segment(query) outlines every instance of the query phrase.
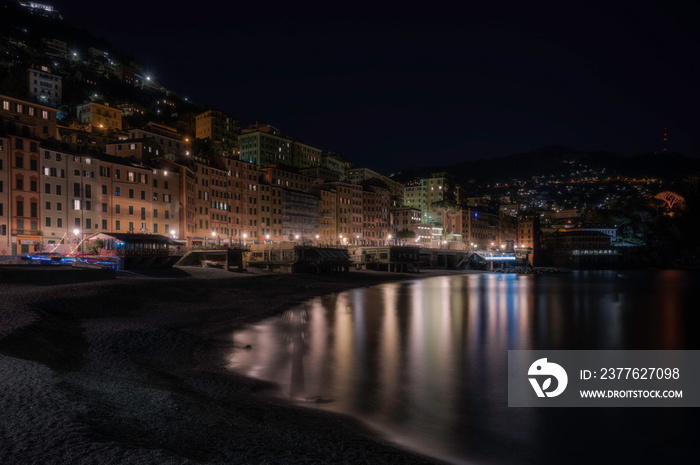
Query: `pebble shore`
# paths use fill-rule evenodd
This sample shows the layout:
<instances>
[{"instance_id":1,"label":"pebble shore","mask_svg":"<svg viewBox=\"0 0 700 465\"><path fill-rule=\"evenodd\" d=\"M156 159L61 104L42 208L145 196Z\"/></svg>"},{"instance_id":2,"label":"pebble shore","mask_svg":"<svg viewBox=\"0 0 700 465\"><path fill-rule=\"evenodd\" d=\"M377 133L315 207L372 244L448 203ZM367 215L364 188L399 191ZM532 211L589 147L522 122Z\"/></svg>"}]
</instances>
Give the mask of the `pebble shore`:
<instances>
[{"instance_id":1,"label":"pebble shore","mask_svg":"<svg viewBox=\"0 0 700 465\"><path fill-rule=\"evenodd\" d=\"M246 324L272 316L311 297L385 282L448 274L445 270L415 274L393 274L367 271L321 276L275 274L252 270L240 273L213 268L180 267L158 272L119 273L116 280L62 285L0 284L0 463L41 464L177 464L416 463L441 463L397 448L350 418L292 405L270 395L271 385L235 374L226 368L225 356L233 349L232 332Z\"/></svg>"}]
</instances>

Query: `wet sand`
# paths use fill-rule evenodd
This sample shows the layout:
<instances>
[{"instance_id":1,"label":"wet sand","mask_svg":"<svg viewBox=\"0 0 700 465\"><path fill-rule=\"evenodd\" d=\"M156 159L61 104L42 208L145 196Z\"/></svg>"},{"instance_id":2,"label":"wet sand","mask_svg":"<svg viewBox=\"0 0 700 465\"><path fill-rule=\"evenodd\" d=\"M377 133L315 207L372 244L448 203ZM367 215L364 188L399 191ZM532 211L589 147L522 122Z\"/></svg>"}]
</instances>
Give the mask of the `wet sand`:
<instances>
[{"instance_id":1,"label":"wet sand","mask_svg":"<svg viewBox=\"0 0 700 465\"><path fill-rule=\"evenodd\" d=\"M397 448L350 418L292 405L271 395L275 386L232 373L226 366L226 358L233 349L232 332L246 324L275 315L314 296L391 281L421 278L459 272L438 271L409 274L366 272L321 276L271 274L252 270L244 274L214 269L184 267L161 272L120 274L117 280L63 285L0 284L0 463L122 463L230 463L253 464L302 463L439 463L431 459Z\"/></svg>"}]
</instances>

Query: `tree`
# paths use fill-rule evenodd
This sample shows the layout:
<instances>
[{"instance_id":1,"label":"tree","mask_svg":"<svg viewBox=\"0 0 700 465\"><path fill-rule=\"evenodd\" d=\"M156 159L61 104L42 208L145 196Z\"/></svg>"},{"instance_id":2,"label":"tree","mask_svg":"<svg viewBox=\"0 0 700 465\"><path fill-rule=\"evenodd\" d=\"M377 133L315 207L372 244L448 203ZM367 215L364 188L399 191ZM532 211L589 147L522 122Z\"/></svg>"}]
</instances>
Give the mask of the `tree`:
<instances>
[{"instance_id":1,"label":"tree","mask_svg":"<svg viewBox=\"0 0 700 465\"><path fill-rule=\"evenodd\" d=\"M396 237L398 241L403 241L404 243L409 239L414 239L416 235L414 231L410 231L410 230L405 229L400 231L396 232Z\"/></svg>"},{"instance_id":2,"label":"tree","mask_svg":"<svg viewBox=\"0 0 700 465\"><path fill-rule=\"evenodd\" d=\"M90 245L88 249L90 253L97 254L98 254L101 249L104 248L105 244L103 240L99 238L93 240Z\"/></svg>"},{"instance_id":3,"label":"tree","mask_svg":"<svg viewBox=\"0 0 700 465\"><path fill-rule=\"evenodd\" d=\"M663 202L668 210L668 211L673 212L674 208L681 210L685 207L685 199L680 195L670 191L664 191L657 194L654 198L659 200Z\"/></svg>"},{"instance_id":4,"label":"tree","mask_svg":"<svg viewBox=\"0 0 700 465\"><path fill-rule=\"evenodd\" d=\"M440 200L442 201L435 202L431 204L431 210L441 212L442 216L443 230L443 241L447 232L446 229L446 219L447 215L455 212L459 210L459 206L455 203L449 200Z\"/></svg>"}]
</instances>

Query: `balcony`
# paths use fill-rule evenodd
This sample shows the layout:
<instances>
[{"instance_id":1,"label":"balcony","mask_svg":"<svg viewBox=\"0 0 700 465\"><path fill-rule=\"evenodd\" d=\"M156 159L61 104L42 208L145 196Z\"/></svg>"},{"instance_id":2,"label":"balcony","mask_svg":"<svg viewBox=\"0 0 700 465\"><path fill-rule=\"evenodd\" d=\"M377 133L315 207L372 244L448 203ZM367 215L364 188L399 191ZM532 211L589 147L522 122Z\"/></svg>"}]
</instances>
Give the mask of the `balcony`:
<instances>
[{"instance_id":1,"label":"balcony","mask_svg":"<svg viewBox=\"0 0 700 465\"><path fill-rule=\"evenodd\" d=\"M32 236L41 235L41 230L24 229L13 229L12 231L12 235L28 235Z\"/></svg>"}]
</instances>

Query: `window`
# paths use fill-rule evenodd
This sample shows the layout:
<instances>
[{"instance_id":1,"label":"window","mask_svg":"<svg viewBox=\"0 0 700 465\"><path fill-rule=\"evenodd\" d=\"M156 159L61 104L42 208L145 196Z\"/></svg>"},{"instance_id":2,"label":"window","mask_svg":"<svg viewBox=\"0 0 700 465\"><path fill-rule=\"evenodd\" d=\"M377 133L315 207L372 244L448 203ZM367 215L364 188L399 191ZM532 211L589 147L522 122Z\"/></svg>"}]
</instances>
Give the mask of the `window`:
<instances>
[{"instance_id":1,"label":"window","mask_svg":"<svg viewBox=\"0 0 700 465\"><path fill-rule=\"evenodd\" d=\"M91 186L90 184L86 184L85 187L85 198L91 198Z\"/></svg>"},{"instance_id":2,"label":"window","mask_svg":"<svg viewBox=\"0 0 700 465\"><path fill-rule=\"evenodd\" d=\"M120 206L121 205L117 204L115 206L115 212L116 214L120 214Z\"/></svg>"},{"instance_id":3,"label":"window","mask_svg":"<svg viewBox=\"0 0 700 465\"><path fill-rule=\"evenodd\" d=\"M115 187L115 196L120 196L120 187Z\"/></svg>"},{"instance_id":4,"label":"window","mask_svg":"<svg viewBox=\"0 0 700 465\"><path fill-rule=\"evenodd\" d=\"M153 231L156 235L158 232L158 226L159 225L155 224L153 226Z\"/></svg>"},{"instance_id":5,"label":"window","mask_svg":"<svg viewBox=\"0 0 700 465\"><path fill-rule=\"evenodd\" d=\"M16 168L24 169L23 168L23 157L21 156L16 156ZM22 141L18 139L19 143L20 142ZM21 147L20 148L21 150Z\"/></svg>"},{"instance_id":6,"label":"window","mask_svg":"<svg viewBox=\"0 0 700 465\"><path fill-rule=\"evenodd\" d=\"M38 216L38 204L35 202L31 202L30 205L30 216L33 218L37 218ZM37 228L32 228L35 229Z\"/></svg>"},{"instance_id":7,"label":"window","mask_svg":"<svg viewBox=\"0 0 700 465\"><path fill-rule=\"evenodd\" d=\"M50 194L51 192L51 187L50 183L45 183L45 194Z\"/></svg>"},{"instance_id":8,"label":"window","mask_svg":"<svg viewBox=\"0 0 700 465\"><path fill-rule=\"evenodd\" d=\"M134 189L129 189L129 193L128 197L132 199L134 198Z\"/></svg>"},{"instance_id":9,"label":"window","mask_svg":"<svg viewBox=\"0 0 700 465\"><path fill-rule=\"evenodd\" d=\"M107 195L108 191L108 189L107 185L102 185L102 193L103 195Z\"/></svg>"},{"instance_id":10,"label":"window","mask_svg":"<svg viewBox=\"0 0 700 465\"><path fill-rule=\"evenodd\" d=\"M56 210L58 211L62 211L62 204L61 202L57 202L56 205Z\"/></svg>"},{"instance_id":11,"label":"window","mask_svg":"<svg viewBox=\"0 0 700 465\"><path fill-rule=\"evenodd\" d=\"M92 228L91 219L92 218L87 218L85 227L86 229L90 229Z\"/></svg>"},{"instance_id":12,"label":"window","mask_svg":"<svg viewBox=\"0 0 700 465\"><path fill-rule=\"evenodd\" d=\"M128 210L129 215L133 215L134 212L133 207L134 206L130 206L129 205Z\"/></svg>"},{"instance_id":13,"label":"window","mask_svg":"<svg viewBox=\"0 0 700 465\"><path fill-rule=\"evenodd\" d=\"M61 185L56 185L55 187L55 191L56 195L61 195L61 191L62 191Z\"/></svg>"},{"instance_id":14,"label":"window","mask_svg":"<svg viewBox=\"0 0 700 465\"><path fill-rule=\"evenodd\" d=\"M37 181L35 180L30 180L30 191L33 192L37 192L38 190Z\"/></svg>"},{"instance_id":15,"label":"window","mask_svg":"<svg viewBox=\"0 0 700 465\"><path fill-rule=\"evenodd\" d=\"M49 116L48 111L43 110L42 113L42 119L49 119Z\"/></svg>"},{"instance_id":16,"label":"window","mask_svg":"<svg viewBox=\"0 0 700 465\"><path fill-rule=\"evenodd\" d=\"M51 210L51 202L45 202L45 210Z\"/></svg>"},{"instance_id":17,"label":"window","mask_svg":"<svg viewBox=\"0 0 700 465\"><path fill-rule=\"evenodd\" d=\"M73 196L76 197L81 197L81 188L80 183L74 183L74 192Z\"/></svg>"},{"instance_id":18,"label":"window","mask_svg":"<svg viewBox=\"0 0 700 465\"><path fill-rule=\"evenodd\" d=\"M115 230L118 231L120 230L120 222L121 221L117 220L115 222Z\"/></svg>"},{"instance_id":19,"label":"window","mask_svg":"<svg viewBox=\"0 0 700 465\"><path fill-rule=\"evenodd\" d=\"M107 220L102 220L102 228L103 230L107 230Z\"/></svg>"},{"instance_id":20,"label":"window","mask_svg":"<svg viewBox=\"0 0 700 465\"><path fill-rule=\"evenodd\" d=\"M57 218L57 220L56 224L57 228L62 228L62 220L61 218Z\"/></svg>"},{"instance_id":21,"label":"window","mask_svg":"<svg viewBox=\"0 0 700 465\"><path fill-rule=\"evenodd\" d=\"M143 207L141 209L141 219L144 220L146 219L146 209L147 208Z\"/></svg>"},{"instance_id":22,"label":"window","mask_svg":"<svg viewBox=\"0 0 700 465\"><path fill-rule=\"evenodd\" d=\"M140 193L141 195L141 200L145 200L146 198L146 192L142 190Z\"/></svg>"},{"instance_id":23,"label":"window","mask_svg":"<svg viewBox=\"0 0 700 465\"><path fill-rule=\"evenodd\" d=\"M135 180L134 172L129 171L127 174L127 180L130 182L134 182Z\"/></svg>"},{"instance_id":24,"label":"window","mask_svg":"<svg viewBox=\"0 0 700 465\"><path fill-rule=\"evenodd\" d=\"M81 208L81 201L76 199L76 200L73 201L73 209L76 210L80 210Z\"/></svg>"},{"instance_id":25,"label":"window","mask_svg":"<svg viewBox=\"0 0 700 465\"><path fill-rule=\"evenodd\" d=\"M121 178L121 173L119 169L115 169L115 179L120 180Z\"/></svg>"},{"instance_id":26,"label":"window","mask_svg":"<svg viewBox=\"0 0 700 465\"><path fill-rule=\"evenodd\" d=\"M107 213L108 206L107 203L102 203L102 213Z\"/></svg>"},{"instance_id":27,"label":"window","mask_svg":"<svg viewBox=\"0 0 700 465\"><path fill-rule=\"evenodd\" d=\"M23 190L23 178L19 177L16 180L16 189L19 190Z\"/></svg>"},{"instance_id":28,"label":"window","mask_svg":"<svg viewBox=\"0 0 700 465\"><path fill-rule=\"evenodd\" d=\"M91 201L86 200L85 203L85 208L87 211L91 211Z\"/></svg>"},{"instance_id":29,"label":"window","mask_svg":"<svg viewBox=\"0 0 700 465\"><path fill-rule=\"evenodd\" d=\"M50 217L46 217L46 219L45 226L47 227L51 227L51 219Z\"/></svg>"}]
</instances>

